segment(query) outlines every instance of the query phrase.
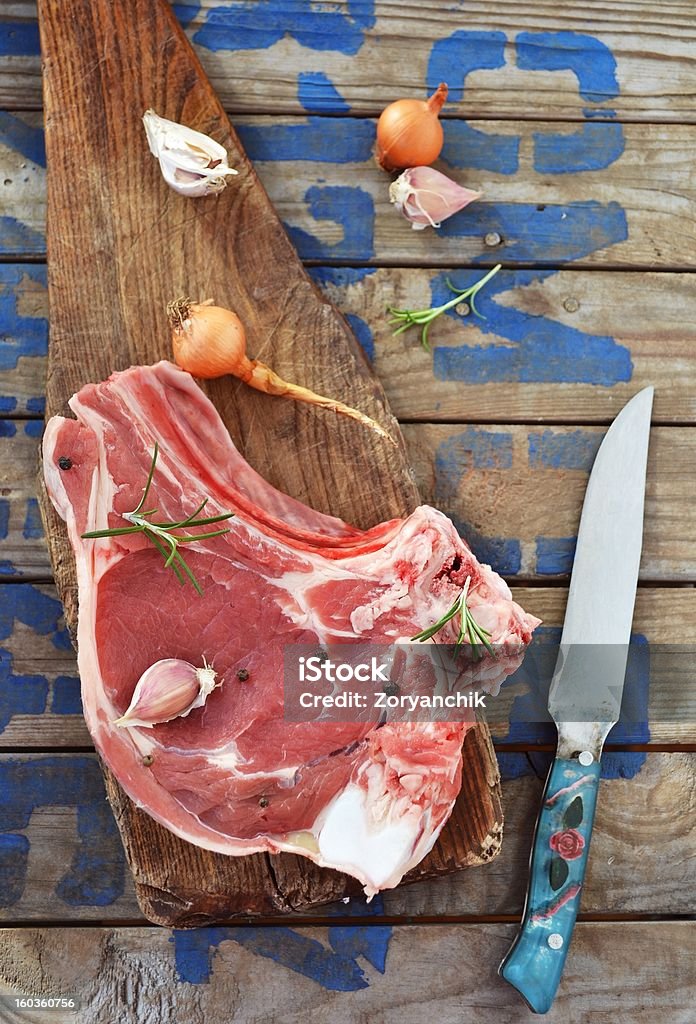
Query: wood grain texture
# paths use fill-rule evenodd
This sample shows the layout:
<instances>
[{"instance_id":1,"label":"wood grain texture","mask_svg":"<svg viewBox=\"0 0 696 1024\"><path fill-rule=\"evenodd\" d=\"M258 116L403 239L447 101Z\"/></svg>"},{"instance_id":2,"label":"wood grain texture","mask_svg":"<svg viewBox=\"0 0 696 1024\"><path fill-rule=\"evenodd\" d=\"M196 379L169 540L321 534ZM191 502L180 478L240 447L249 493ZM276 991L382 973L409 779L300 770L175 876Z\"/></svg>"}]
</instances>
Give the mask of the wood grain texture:
<instances>
[{"instance_id":1,"label":"wood grain texture","mask_svg":"<svg viewBox=\"0 0 696 1024\"><path fill-rule=\"evenodd\" d=\"M362 408L399 436L383 394L344 318L318 291L305 272L231 126L166 5L140 0L101 4L42 1L40 6L48 160L50 342L46 397L47 416L65 411L67 398L88 380L97 381L131 364L153 362L169 353L165 302L180 293L215 295L218 303L236 309L246 326L251 351L269 361L281 375ZM315 507L365 526L411 510L418 500L400 439L394 447L354 424L253 394L222 379L206 388L240 449L268 480ZM119 823L145 915L159 923L180 924L225 918L242 908L260 911L270 904L325 902L348 883L340 876L288 856L274 873L267 857L227 858L188 846L130 805L107 770L107 790ZM168 191L144 142L141 114L150 106L167 117L193 125L223 142L241 175L222 195L193 203ZM467 778L470 788L428 865L436 874L489 859L499 849L502 824L497 770L486 728L473 729L467 744ZM76 624L75 567L65 530L44 494L41 503L56 582L70 628ZM122 157L113 161L114 143Z\"/></svg>"},{"instance_id":2,"label":"wood grain texture","mask_svg":"<svg viewBox=\"0 0 696 1024\"><path fill-rule=\"evenodd\" d=\"M488 290L478 299L487 321L455 315L442 317L432 326L431 342L438 356L423 351L415 330L393 338L386 316L387 303L415 309L430 305L442 286L442 271L407 268L384 268L365 271L316 265L308 271L324 292L353 323L362 324L363 339L393 411L400 420L458 421L561 420L608 422L635 392L650 383L656 387L653 423L696 423L696 290L692 274L568 271L533 274L503 270L498 274L494 299ZM5 369L0 369L0 401L8 415L40 412L44 404L48 326L44 265L0 264L0 331L6 346ZM469 360L459 379L443 375L441 361L459 352ZM514 351L518 357L507 369L497 352ZM612 357L622 362L611 371ZM453 268L443 273L459 278Z\"/></svg>"},{"instance_id":3,"label":"wood grain texture","mask_svg":"<svg viewBox=\"0 0 696 1024\"><path fill-rule=\"evenodd\" d=\"M77 822L93 813L103 795L95 755L0 755L0 783L17 807L22 805L21 781L33 779L33 789L41 794L24 827L15 829L29 842L26 863L12 902L8 901L5 881L0 889L0 919L7 921L122 921L141 917L132 879L123 862L118 838L109 820L91 833L86 847ZM649 753L631 769L630 756L604 753L607 771L623 766L631 777L603 778L582 905L582 913L673 915L693 913L696 882L696 753ZM484 868L462 871L385 892L378 908L366 904L362 895L352 898L349 906L303 907L290 913L289 923L311 919L312 915L368 917L375 923L388 919L521 915L526 887L526 871L548 758L541 755L506 754L501 757L505 838L500 855ZM278 888L291 881L272 859ZM287 905L299 905L296 892L285 892ZM83 894L79 900L66 901L66 891ZM78 802L75 795L81 784L84 790Z\"/></svg>"},{"instance_id":4,"label":"wood grain texture","mask_svg":"<svg viewBox=\"0 0 696 1024\"><path fill-rule=\"evenodd\" d=\"M414 231L388 201L389 176L377 168L372 155L375 122L353 118L235 117L235 125L262 182L304 260L458 266L472 263L545 266L572 262L575 266L665 268L694 268L696 257L696 191L691 171L696 125L649 125L594 122L581 129L573 123L477 121L473 140L471 126L459 119L446 121L444 154L436 166L460 182L484 191L484 198L445 223L440 231ZM7 258L42 255L45 217L44 170L17 149L17 122L39 129L40 114L21 114L6 126L0 122L0 139L11 185L0 190L0 211L10 218L0 224L0 253ZM142 147L138 117L129 122L129 145ZM107 174L114 180L119 173L136 170L109 159ZM190 281L183 252L175 279L180 286ZM154 190L156 169L154 159L142 187ZM215 274L200 280L200 286L218 289ZM230 191L238 200L246 187L237 180ZM496 232L502 241L492 247L483 240ZM266 280L263 296L272 296L272 283ZM189 119L197 117L193 104L187 111ZM163 233L157 241L166 246L169 236ZM130 230L138 232L138 221L131 221ZM148 92L152 104L160 98ZM180 205L174 196L168 206Z\"/></svg>"},{"instance_id":5,"label":"wood grain texture","mask_svg":"<svg viewBox=\"0 0 696 1024\"><path fill-rule=\"evenodd\" d=\"M0 750L91 747L91 739L81 716L76 660L65 633L61 607L54 586L15 583L0 585L0 600L6 632L0 642ZM696 744L696 694L691 683L693 649L696 644L696 587L639 587L634 620L634 633L644 637L653 649L649 680L642 675L631 677L630 682L643 688L640 697L645 706L645 729L631 741L646 744ZM525 692L519 684L509 684L490 705L491 731L499 751L528 742L530 748L549 741L534 723L515 722L513 742L510 738L509 715L514 712L513 701ZM568 593L564 587L512 587L513 598L529 611L542 619L545 627L561 627ZM683 650L668 651L663 645L678 644ZM608 742L621 746L621 734Z\"/></svg>"},{"instance_id":6,"label":"wood grain texture","mask_svg":"<svg viewBox=\"0 0 696 1024\"><path fill-rule=\"evenodd\" d=\"M328 1024L337 1020L351 1024L421 1024L426 1018L447 1024L492 1018L501 1024L522 1024L530 1019L529 1012L513 989L496 976L496 968L515 932L509 924L475 924L460 926L417 926L396 928L390 933L384 974L364 960L360 965L363 987L354 982L353 991L332 991L303 973L299 963L292 969L272 965L232 935L211 949L209 981L195 985L180 979L169 933L150 929L5 929L0 934L3 992L78 993L83 1001L80 1024L118 1020L126 1024L155 1024L168 1019L186 1020L187 1024L256 1024L259 1020L267 1024ZM546 1020L551 1024L691 1024L696 990L696 930L687 922L579 923L558 997ZM296 947L332 957L325 928L303 931ZM268 935L287 956L293 953L292 939L269 930ZM27 1012L5 1016L6 1024L23 1024ZM56 1014L31 1016L39 1024L57 1020Z\"/></svg>"},{"instance_id":7,"label":"wood grain texture","mask_svg":"<svg viewBox=\"0 0 696 1024\"><path fill-rule=\"evenodd\" d=\"M416 424L404 426L409 453L423 499L450 515L483 558L489 553L500 571L506 564L513 575L544 577L562 576L571 570L576 535L588 477L604 428L510 426L452 427L448 425ZM645 519L641 573L643 580L669 579L692 582L696 579L696 553L692 541L692 521L696 484L686 467L692 464L696 447L696 432L691 428L656 427L651 429L646 490Z\"/></svg>"},{"instance_id":8,"label":"wood grain texture","mask_svg":"<svg viewBox=\"0 0 696 1024\"><path fill-rule=\"evenodd\" d=\"M318 110L375 113L396 97L422 95L436 43L452 61L451 84L461 88L463 59L455 45L443 43L454 35L475 32L473 70L466 78L464 96L449 108L475 116L545 117L582 117L585 110L615 110L619 117L640 120L685 120L693 117L695 93L691 61L696 32L689 3L664 1L657 7L646 0L631 0L618 5L601 0L571 0L560 7L549 0L533 0L522 8L512 0L497 4L494 19L486 0L467 3L465 7L434 5L426 10L415 0L353 3L350 9L315 10L325 23L306 17L304 25L299 21L296 0L274 0L265 20L250 6L233 1L205 0L200 4L180 4L177 8L211 81L224 104L234 111L299 112L304 104ZM20 0L9 5L1 24L8 40L0 76L0 105L28 107L40 104L40 72L34 3ZM574 59L588 63L598 54L582 50L587 35L602 45L600 61L607 69L590 88L597 93L588 100L580 95L577 77L571 70L526 69L518 66L517 40L519 33L535 33L541 62L553 45L547 34L561 31L580 36L565 43ZM303 75L315 77L298 97L298 83Z\"/></svg>"},{"instance_id":9,"label":"wood grain texture","mask_svg":"<svg viewBox=\"0 0 696 1024\"><path fill-rule=\"evenodd\" d=\"M511 580L517 578L543 580L568 578L571 567L576 533L587 480L604 427L462 423L458 424L404 424L408 456L423 499L448 514L480 559ZM696 431L691 427L653 427L648 468L645 530L641 568L641 580L696 582L696 549L693 543L693 507L696 500L696 481L692 471L696 449ZM51 575L45 544L31 497L39 427L38 423L5 420L0 432L0 485L4 490L7 513L7 535L0 538L0 567L6 575L33 578ZM361 501L370 496L359 490L355 499ZM361 475L363 488L367 489L368 474ZM346 454L343 462L344 468L352 456ZM303 489L311 487L311 481L303 481Z\"/></svg>"}]
</instances>

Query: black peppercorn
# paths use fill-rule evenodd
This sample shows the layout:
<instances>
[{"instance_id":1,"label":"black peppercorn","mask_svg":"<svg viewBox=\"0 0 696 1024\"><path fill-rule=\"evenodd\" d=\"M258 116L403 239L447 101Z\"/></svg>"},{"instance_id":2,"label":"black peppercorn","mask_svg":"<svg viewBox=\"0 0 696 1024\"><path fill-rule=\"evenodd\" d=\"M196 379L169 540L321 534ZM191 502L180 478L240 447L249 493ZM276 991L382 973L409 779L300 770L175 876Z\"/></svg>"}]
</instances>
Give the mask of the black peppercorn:
<instances>
[{"instance_id":1,"label":"black peppercorn","mask_svg":"<svg viewBox=\"0 0 696 1024\"><path fill-rule=\"evenodd\" d=\"M244 682L248 680L250 674L248 670L244 668L240 668L236 674L239 681Z\"/></svg>"},{"instance_id":2,"label":"black peppercorn","mask_svg":"<svg viewBox=\"0 0 696 1024\"><path fill-rule=\"evenodd\" d=\"M71 459L65 456L61 456L58 460L58 465L61 470L70 470L73 464Z\"/></svg>"},{"instance_id":3,"label":"black peppercorn","mask_svg":"<svg viewBox=\"0 0 696 1024\"><path fill-rule=\"evenodd\" d=\"M259 807L263 809L267 808L269 805L269 801L267 797L264 796L259 799Z\"/></svg>"},{"instance_id":4,"label":"black peppercorn","mask_svg":"<svg viewBox=\"0 0 696 1024\"><path fill-rule=\"evenodd\" d=\"M389 697L398 695L400 691L398 685L392 682L390 682L383 687L383 692Z\"/></svg>"}]
</instances>

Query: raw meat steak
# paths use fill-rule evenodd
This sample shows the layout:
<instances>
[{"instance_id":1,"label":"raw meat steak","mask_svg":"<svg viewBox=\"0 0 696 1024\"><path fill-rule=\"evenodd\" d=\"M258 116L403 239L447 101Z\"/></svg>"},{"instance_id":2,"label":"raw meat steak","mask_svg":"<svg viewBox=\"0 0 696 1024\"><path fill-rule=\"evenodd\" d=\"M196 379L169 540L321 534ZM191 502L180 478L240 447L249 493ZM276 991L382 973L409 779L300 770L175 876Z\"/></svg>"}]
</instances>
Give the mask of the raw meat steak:
<instances>
[{"instance_id":1,"label":"raw meat steak","mask_svg":"<svg viewBox=\"0 0 696 1024\"><path fill-rule=\"evenodd\" d=\"M42 449L48 495L66 522L76 559L79 590L78 654L85 718L98 750L134 802L183 839L224 854L289 851L356 876L369 894L392 886L431 849L453 806L461 781L461 746L468 722L288 722L283 717L283 651L288 643L328 644L366 640L393 644L434 623L451 605L470 575L469 605L478 623L490 631L496 645L511 641L520 652L538 622L513 602L506 584L488 567L480 565L444 514L424 505L408 516L362 531L308 508L271 487L240 457L215 409L190 376L167 362L117 373L104 383L85 386L69 403L77 419L54 417L47 425ZM207 496L206 516L234 510L227 535L187 545L186 558L202 588L202 596L179 582L143 534L85 541L83 532L125 525L122 514L138 506L157 441L160 453L147 505L158 508L158 520L181 521ZM149 728L121 728L112 724L128 707L137 679L152 663L167 657L212 664L223 682L191 715ZM520 654L486 661L492 687L517 666ZM437 638L452 644L455 633L448 625ZM240 668L249 671L247 682L237 679Z\"/></svg>"}]
</instances>

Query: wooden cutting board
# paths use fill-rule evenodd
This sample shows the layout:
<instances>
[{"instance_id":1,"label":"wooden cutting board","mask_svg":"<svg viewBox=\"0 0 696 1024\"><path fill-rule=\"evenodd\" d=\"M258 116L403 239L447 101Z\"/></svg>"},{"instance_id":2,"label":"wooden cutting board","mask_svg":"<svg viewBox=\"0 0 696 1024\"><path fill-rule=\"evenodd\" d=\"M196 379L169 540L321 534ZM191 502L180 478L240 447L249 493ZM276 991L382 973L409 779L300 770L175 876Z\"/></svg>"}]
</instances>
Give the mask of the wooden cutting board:
<instances>
[{"instance_id":1,"label":"wooden cutting board","mask_svg":"<svg viewBox=\"0 0 696 1024\"><path fill-rule=\"evenodd\" d=\"M255 393L230 377L208 383L205 388L244 455L271 483L310 505L364 527L411 511L419 501L397 425L387 408L385 397L344 318L310 281L211 87L166 1L158 0L39 0L48 173L48 271L50 334L46 416L66 412L66 400L86 382L104 380L113 371L171 356L165 304L183 293L237 310L247 328L250 355L262 358L286 378L358 407L383 424L399 442L395 447L355 423L326 412ZM105 767L107 790L122 836L143 913L153 922L177 927L207 924L238 916L307 908L359 890L357 882L294 855L225 857L185 843L136 809ZM485 725L469 731L464 748L464 786L455 811L431 855L408 876L414 881L491 860L500 846L502 822L497 766ZM240 174L219 197L181 198L167 187L147 146L140 116L149 108L202 131L224 144ZM74 633L78 610L73 556L64 527L41 488L41 504L55 576L69 626Z\"/></svg>"}]
</instances>

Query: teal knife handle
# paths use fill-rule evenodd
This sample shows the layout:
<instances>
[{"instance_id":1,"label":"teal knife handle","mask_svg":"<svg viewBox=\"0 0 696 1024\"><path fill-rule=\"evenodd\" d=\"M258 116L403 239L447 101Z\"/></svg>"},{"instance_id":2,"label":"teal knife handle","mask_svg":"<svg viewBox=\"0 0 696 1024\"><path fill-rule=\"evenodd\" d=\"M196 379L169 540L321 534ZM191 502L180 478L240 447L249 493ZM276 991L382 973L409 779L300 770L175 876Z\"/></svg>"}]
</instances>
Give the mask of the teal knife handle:
<instances>
[{"instance_id":1,"label":"teal knife handle","mask_svg":"<svg viewBox=\"0 0 696 1024\"><path fill-rule=\"evenodd\" d=\"M500 975L518 990L534 1012L544 1014L550 1009L560 982L578 910L588 856L601 768L599 759L584 767L576 756L571 759L556 758L551 767L535 832L526 907L519 933L499 969Z\"/></svg>"}]
</instances>

